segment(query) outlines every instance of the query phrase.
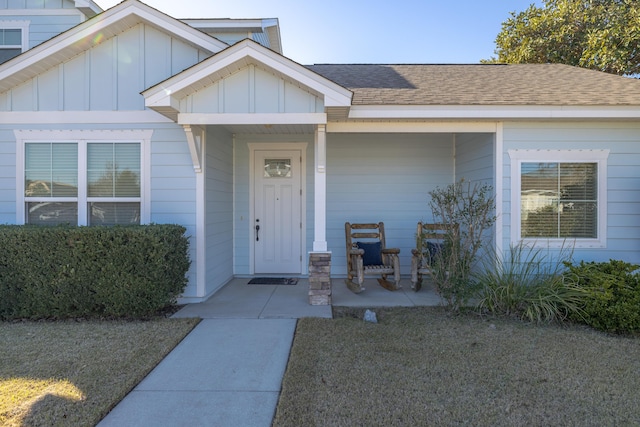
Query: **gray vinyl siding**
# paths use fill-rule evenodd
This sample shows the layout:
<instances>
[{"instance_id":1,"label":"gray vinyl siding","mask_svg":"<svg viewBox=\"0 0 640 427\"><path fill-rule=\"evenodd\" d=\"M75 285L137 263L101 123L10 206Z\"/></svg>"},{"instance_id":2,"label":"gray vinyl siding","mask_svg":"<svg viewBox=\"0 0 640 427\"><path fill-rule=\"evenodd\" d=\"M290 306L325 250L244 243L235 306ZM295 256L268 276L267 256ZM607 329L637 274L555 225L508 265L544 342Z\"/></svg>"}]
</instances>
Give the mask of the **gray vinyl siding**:
<instances>
[{"instance_id":1,"label":"gray vinyl siding","mask_svg":"<svg viewBox=\"0 0 640 427\"><path fill-rule=\"evenodd\" d=\"M210 126L207 131L206 168L205 173L206 181L205 185L206 215L206 287L205 294L210 294L221 287L233 277L233 254L234 250L233 231L233 145L232 135L220 128Z\"/></svg>"},{"instance_id":2,"label":"gray vinyl siding","mask_svg":"<svg viewBox=\"0 0 640 427\"><path fill-rule=\"evenodd\" d=\"M114 37L105 41L62 64L11 90L4 94L0 94L0 111L89 111L144 110L144 99L140 92L195 64L207 54L148 25L140 24Z\"/></svg>"},{"instance_id":3,"label":"gray vinyl siding","mask_svg":"<svg viewBox=\"0 0 640 427\"><path fill-rule=\"evenodd\" d=\"M511 207L511 177L510 160L507 149L538 149L542 150L569 149L610 149L607 167L607 237L606 248L575 249L573 256L576 261L607 261L612 258L634 263L640 263L640 170L640 124L615 122L608 123L596 122L533 122L529 123L506 123L504 127L504 206L508 213ZM508 249L511 239L510 216L505 216L503 246Z\"/></svg>"}]
</instances>

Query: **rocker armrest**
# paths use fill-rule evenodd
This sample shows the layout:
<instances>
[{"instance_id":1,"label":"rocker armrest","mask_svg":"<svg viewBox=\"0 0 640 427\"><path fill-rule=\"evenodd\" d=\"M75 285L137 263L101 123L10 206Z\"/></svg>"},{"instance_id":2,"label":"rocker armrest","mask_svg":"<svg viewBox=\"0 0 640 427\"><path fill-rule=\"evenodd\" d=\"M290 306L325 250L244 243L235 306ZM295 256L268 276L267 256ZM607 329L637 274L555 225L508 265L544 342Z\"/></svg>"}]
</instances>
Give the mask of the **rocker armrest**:
<instances>
[{"instance_id":1,"label":"rocker armrest","mask_svg":"<svg viewBox=\"0 0 640 427\"><path fill-rule=\"evenodd\" d=\"M351 248L349 252L349 255L360 255L360 256L364 255L364 249L356 248Z\"/></svg>"},{"instance_id":2,"label":"rocker armrest","mask_svg":"<svg viewBox=\"0 0 640 427\"><path fill-rule=\"evenodd\" d=\"M396 254L396 255L400 253L400 249L398 248L386 248L381 251L383 255L384 254Z\"/></svg>"},{"instance_id":3,"label":"rocker armrest","mask_svg":"<svg viewBox=\"0 0 640 427\"><path fill-rule=\"evenodd\" d=\"M420 256L421 254L421 253L418 249L414 248L412 249L411 250L412 256Z\"/></svg>"}]
</instances>

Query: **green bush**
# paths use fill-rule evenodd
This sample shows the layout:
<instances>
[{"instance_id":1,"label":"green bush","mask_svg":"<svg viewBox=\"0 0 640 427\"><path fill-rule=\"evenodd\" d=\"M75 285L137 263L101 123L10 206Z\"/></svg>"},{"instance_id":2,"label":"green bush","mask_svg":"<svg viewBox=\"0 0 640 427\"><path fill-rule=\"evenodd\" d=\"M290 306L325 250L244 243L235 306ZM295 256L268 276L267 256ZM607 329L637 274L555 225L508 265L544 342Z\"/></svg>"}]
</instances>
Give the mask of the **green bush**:
<instances>
[{"instance_id":1,"label":"green bush","mask_svg":"<svg viewBox=\"0 0 640 427\"><path fill-rule=\"evenodd\" d=\"M446 307L455 312L466 306L477 290L472 280L472 272L477 262L478 251L483 247L489 237L485 232L495 223L495 197L491 186L477 182L473 183L462 179L443 188L438 188L428 193L431 197L430 206L434 222L447 225L446 230L443 249L437 252L431 263L431 278L439 294L447 302Z\"/></svg>"},{"instance_id":2,"label":"green bush","mask_svg":"<svg viewBox=\"0 0 640 427\"><path fill-rule=\"evenodd\" d=\"M188 243L184 227L176 225L150 225L119 227L82 227L66 226L48 227L0 225L0 319L26 318L110 317L140 318L150 316L175 302L187 284L186 274L189 268Z\"/></svg>"},{"instance_id":3,"label":"green bush","mask_svg":"<svg viewBox=\"0 0 640 427\"><path fill-rule=\"evenodd\" d=\"M623 333L640 331L640 274L637 270L639 266L616 260L611 260L607 262L598 263L592 262L582 262L578 265L566 264L569 269L565 275L566 279L575 283L587 291L588 295L583 308L583 316L573 316L574 320L582 322L596 329L609 332Z\"/></svg>"},{"instance_id":4,"label":"green bush","mask_svg":"<svg viewBox=\"0 0 640 427\"><path fill-rule=\"evenodd\" d=\"M498 255L490 256L484 259L483 268L475 277L481 289L477 307L480 311L499 315L516 316L524 320L537 323L563 320L579 312L587 295L586 291L572 283L564 280L564 261L571 258L571 251L563 248L553 255L538 248L533 248L521 244L516 246L512 246L506 256Z\"/></svg>"}]
</instances>

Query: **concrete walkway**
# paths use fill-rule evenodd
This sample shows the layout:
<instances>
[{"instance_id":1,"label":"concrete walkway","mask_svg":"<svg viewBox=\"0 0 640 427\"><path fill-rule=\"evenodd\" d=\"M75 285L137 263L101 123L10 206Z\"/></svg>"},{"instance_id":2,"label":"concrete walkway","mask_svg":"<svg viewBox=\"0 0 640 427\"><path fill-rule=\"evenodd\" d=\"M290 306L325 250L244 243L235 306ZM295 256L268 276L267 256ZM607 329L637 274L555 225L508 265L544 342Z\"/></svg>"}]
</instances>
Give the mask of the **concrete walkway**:
<instances>
[{"instance_id":1,"label":"concrete walkway","mask_svg":"<svg viewBox=\"0 0 640 427\"><path fill-rule=\"evenodd\" d=\"M206 302L186 306L173 317L199 317L203 319L185 339L131 392L99 423L98 427L152 426L156 427L195 426L270 426L274 415L298 317L331 317L331 306L310 306L307 302L308 282L302 278L297 285L247 285L248 279L234 279ZM410 290L409 282L402 281L403 290L390 292L380 287L374 279L367 280L365 292L357 295L350 292L341 280L335 279L333 283L333 304L337 306L355 306L362 307L438 305L440 298L428 287L416 293Z\"/></svg>"}]
</instances>

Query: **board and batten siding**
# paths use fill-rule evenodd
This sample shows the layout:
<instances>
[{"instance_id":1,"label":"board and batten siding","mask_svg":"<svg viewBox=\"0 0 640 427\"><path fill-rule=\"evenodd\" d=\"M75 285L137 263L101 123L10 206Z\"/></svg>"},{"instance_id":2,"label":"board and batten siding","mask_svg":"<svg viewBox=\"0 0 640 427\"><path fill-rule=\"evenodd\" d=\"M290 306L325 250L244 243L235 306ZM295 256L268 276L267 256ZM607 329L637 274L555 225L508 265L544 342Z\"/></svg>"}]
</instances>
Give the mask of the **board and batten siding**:
<instances>
[{"instance_id":1,"label":"board and batten siding","mask_svg":"<svg viewBox=\"0 0 640 427\"><path fill-rule=\"evenodd\" d=\"M232 74L214 82L210 85L187 96L180 101L180 110L185 113L319 113L324 112L323 102L319 97L255 65L248 65Z\"/></svg>"},{"instance_id":2,"label":"board and batten siding","mask_svg":"<svg viewBox=\"0 0 640 427\"><path fill-rule=\"evenodd\" d=\"M504 123L504 187L503 196L505 213L511 209L511 165L508 150L514 149L565 150L610 150L607 165L607 237L606 248L576 248L573 253L574 260L605 262L612 258L640 264L640 124L621 122L531 122L527 123ZM505 215L503 225L504 235L503 246L508 249L512 238L510 223L511 217Z\"/></svg>"},{"instance_id":3,"label":"board and batten siding","mask_svg":"<svg viewBox=\"0 0 640 427\"><path fill-rule=\"evenodd\" d=\"M232 135L218 127L209 126L207 130L207 137L205 177L206 247L206 275L205 294L209 295L224 285L232 278L234 273L233 268L234 237L233 228L233 142Z\"/></svg>"},{"instance_id":4,"label":"board and batten siding","mask_svg":"<svg viewBox=\"0 0 640 427\"><path fill-rule=\"evenodd\" d=\"M97 44L83 53L18 86L7 92L0 95L0 111L116 111L145 110L144 99L140 92L195 64L209 55L149 25L139 24L134 27L108 40L96 41Z\"/></svg>"}]
</instances>

